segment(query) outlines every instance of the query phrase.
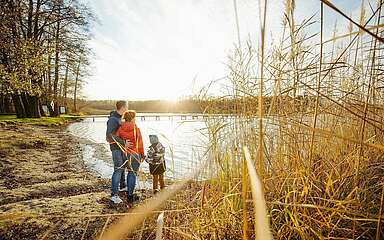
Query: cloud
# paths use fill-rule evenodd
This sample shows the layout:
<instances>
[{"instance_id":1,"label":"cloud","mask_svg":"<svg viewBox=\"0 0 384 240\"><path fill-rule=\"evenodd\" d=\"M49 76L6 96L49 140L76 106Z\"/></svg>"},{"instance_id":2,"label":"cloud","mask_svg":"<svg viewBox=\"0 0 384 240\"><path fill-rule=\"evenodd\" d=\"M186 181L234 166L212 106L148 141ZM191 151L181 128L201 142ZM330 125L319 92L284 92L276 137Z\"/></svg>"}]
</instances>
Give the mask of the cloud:
<instances>
[{"instance_id":1,"label":"cloud","mask_svg":"<svg viewBox=\"0 0 384 240\"><path fill-rule=\"evenodd\" d=\"M183 1L175 0L153 0L149 1L135 0L93 0L89 2L102 23L95 26L93 30L94 38L90 43L96 55L94 62L94 72L85 89L86 95L92 99L147 99L172 98L191 94L191 88L193 80L196 76L195 88L206 84L210 81L225 76L227 72L226 66L227 56L237 42L233 4L233 0L187 0ZM243 42L249 39L256 45L260 38L259 28L258 1L238 1L238 8L241 38ZM268 35L267 41L271 42L270 33L277 39L280 35L284 4L284 0L271 0L268 9L267 31ZM299 21L317 12L319 5L318 1L297 1L297 17ZM342 3L343 8L347 6L346 1L337 0L335 4Z\"/></svg>"}]
</instances>

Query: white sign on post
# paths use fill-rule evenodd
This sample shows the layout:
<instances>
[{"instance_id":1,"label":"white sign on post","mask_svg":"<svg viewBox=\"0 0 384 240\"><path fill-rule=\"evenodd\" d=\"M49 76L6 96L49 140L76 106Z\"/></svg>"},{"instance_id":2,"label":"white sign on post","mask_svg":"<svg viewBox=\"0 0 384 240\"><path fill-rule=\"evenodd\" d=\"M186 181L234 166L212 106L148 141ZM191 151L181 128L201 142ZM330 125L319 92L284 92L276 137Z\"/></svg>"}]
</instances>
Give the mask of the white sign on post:
<instances>
[{"instance_id":1,"label":"white sign on post","mask_svg":"<svg viewBox=\"0 0 384 240\"><path fill-rule=\"evenodd\" d=\"M48 106L46 105L42 105L42 109L45 114L49 114L48 113L49 109L48 111Z\"/></svg>"},{"instance_id":2,"label":"white sign on post","mask_svg":"<svg viewBox=\"0 0 384 240\"><path fill-rule=\"evenodd\" d=\"M62 114L66 113L66 109L65 106L60 106L59 110L60 112L60 114Z\"/></svg>"}]
</instances>

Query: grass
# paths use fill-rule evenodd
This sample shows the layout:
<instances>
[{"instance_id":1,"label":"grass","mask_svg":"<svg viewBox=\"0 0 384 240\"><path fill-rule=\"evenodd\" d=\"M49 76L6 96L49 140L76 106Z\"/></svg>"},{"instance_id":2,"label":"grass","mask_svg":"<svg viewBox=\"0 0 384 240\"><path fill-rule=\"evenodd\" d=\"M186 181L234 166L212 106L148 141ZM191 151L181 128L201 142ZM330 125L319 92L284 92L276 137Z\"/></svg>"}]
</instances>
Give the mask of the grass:
<instances>
[{"instance_id":1,"label":"grass","mask_svg":"<svg viewBox=\"0 0 384 240\"><path fill-rule=\"evenodd\" d=\"M81 116L69 115L61 115L58 117L51 117L31 118L18 118L14 115L0 115L0 124L29 124L43 126L61 126L72 121L81 119Z\"/></svg>"}]
</instances>

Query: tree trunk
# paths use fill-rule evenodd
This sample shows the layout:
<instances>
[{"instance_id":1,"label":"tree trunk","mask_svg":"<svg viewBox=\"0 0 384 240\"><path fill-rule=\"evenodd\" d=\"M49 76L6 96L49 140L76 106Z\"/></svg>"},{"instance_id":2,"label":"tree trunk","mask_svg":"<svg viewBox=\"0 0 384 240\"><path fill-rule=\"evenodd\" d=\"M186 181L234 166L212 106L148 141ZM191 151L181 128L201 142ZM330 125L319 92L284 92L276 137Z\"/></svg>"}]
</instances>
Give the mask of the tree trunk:
<instances>
[{"instance_id":1,"label":"tree trunk","mask_svg":"<svg viewBox=\"0 0 384 240\"><path fill-rule=\"evenodd\" d=\"M51 73L51 62L52 58L51 57L51 53L48 53L48 57L47 74L48 83L47 90L47 97L48 101L51 101L52 90Z\"/></svg>"},{"instance_id":2,"label":"tree trunk","mask_svg":"<svg viewBox=\"0 0 384 240\"><path fill-rule=\"evenodd\" d=\"M59 72L59 52L60 54L59 45L59 39L60 25L60 21L58 21L57 24L56 28L55 41L55 67L54 84L53 88L54 94L53 102L54 100L54 112L53 116L57 116L59 115L58 96L58 90Z\"/></svg>"},{"instance_id":3,"label":"tree trunk","mask_svg":"<svg viewBox=\"0 0 384 240\"><path fill-rule=\"evenodd\" d=\"M54 110L51 106L52 96L52 92L51 69L51 65L52 59L50 51L48 54L48 59L47 74L48 84L47 91L46 104L49 111L49 114L50 116L54 116Z\"/></svg>"},{"instance_id":4,"label":"tree trunk","mask_svg":"<svg viewBox=\"0 0 384 240\"><path fill-rule=\"evenodd\" d=\"M32 115L31 110L29 107L30 103L29 104L29 99L26 92L22 92L20 96L21 96L21 100L24 108L25 113L25 117L30 117Z\"/></svg>"},{"instance_id":5,"label":"tree trunk","mask_svg":"<svg viewBox=\"0 0 384 240\"><path fill-rule=\"evenodd\" d=\"M36 7L34 23L33 34L35 36L33 36L35 40L37 40L39 35L39 30L38 32L39 26L39 18L40 14L41 0L37 0L36 3Z\"/></svg>"},{"instance_id":6,"label":"tree trunk","mask_svg":"<svg viewBox=\"0 0 384 240\"><path fill-rule=\"evenodd\" d=\"M30 116L28 117L35 118L39 118L41 117L39 105L39 97L37 96L31 96L28 94L29 101L29 105L28 107L30 112Z\"/></svg>"},{"instance_id":7,"label":"tree trunk","mask_svg":"<svg viewBox=\"0 0 384 240\"><path fill-rule=\"evenodd\" d=\"M29 0L28 10L27 27L27 37L29 40L32 36L32 23L33 19L32 21L33 15L33 0Z\"/></svg>"},{"instance_id":8,"label":"tree trunk","mask_svg":"<svg viewBox=\"0 0 384 240\"><path fill-rule=\"evenodd\" d=\"M74 111L76 114L77 110L77 79L76 79L75 83L74 96L74 100L73 98L74 104L73 102L74 107Z\"/></svg>"},{"instance_id":9,"label":"tree trunk","mask_svg":"<svg viewBox=\"0 0 384 240\"><path fill-rule=\"evenodd\" d=\"M6 113L5 108L5 100L6 96L2 94L0 94L0 113Z\"/></svg>"},{"instance_id":10,"label":"tree trunk","mask_svg":"<svg viewBox=\"0 0 384 240\"><path fill-rule=\"evenodd\" d=\"M81 62L79 59L78 65L76 71L75 85L74 94L74 112L77 112L77 91L78 83L80 68L80 62Z\"/></svg>"},{"instance_id":11,"label":"tree trunk","mask_svg":"<svg viewBox=\"0 0 384 240\"><path fill-rule=\"evenodd\" d=\"M17 117L18 118L25 118L26 116L25 108L24 107L23 103L19 94L12 94L12 99L14 104Z\"/></svg>"},{"instance_id":12,"label":"tree trunk","mask_svg":"<svg viewBox=\"0 0 384 240\"><path fill-rule=\"evenodd\" d=\"M67 95L68 83L68 79L69 65L69 61L67 60L65 75L64 81L63 92L63 104L67 109Z\"/></svg>"},{"instance_id":13,"label":"tree trunk","mask_svg":"<svg viewBox=\"0 0 384 240\"><path fill-rule=\"evenodd\" d=\"M63 82L61 82L60 85L58 93L58 104L61 105L63 104Z\"/></svg>"},{"instance_id":14,"label":"tree trunk","mask_svg":"<svg viewBox=\"0 0 384 240\"><path fill-rule=\"evenodd\" d=\"M25 117L32 118L39 118L41 117L40 113L39 104L39 97L37 96L32 96L25 92L21 94L21 97L22 103L25 113Z\"/></svg>"}]
</instances>

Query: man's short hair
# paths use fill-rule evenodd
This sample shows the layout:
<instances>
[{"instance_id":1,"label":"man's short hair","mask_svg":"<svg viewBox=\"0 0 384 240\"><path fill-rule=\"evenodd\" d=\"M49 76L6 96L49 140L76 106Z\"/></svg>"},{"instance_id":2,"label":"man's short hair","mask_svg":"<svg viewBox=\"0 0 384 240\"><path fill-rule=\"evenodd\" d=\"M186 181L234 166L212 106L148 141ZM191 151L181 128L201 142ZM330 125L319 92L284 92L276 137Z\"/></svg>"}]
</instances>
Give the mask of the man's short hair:
<instances>
[{"instance_id":1,"label":"man's short hair","mask_svg":"<svg viewBox=\"0 0 384 240\"><path fill-rule=\"evenodd\" d=\"M116 109L119 110L124 106L127 106L127 101L121 100L119 101L117 101L116 104Z\"/></svg>"}]
</instances>

